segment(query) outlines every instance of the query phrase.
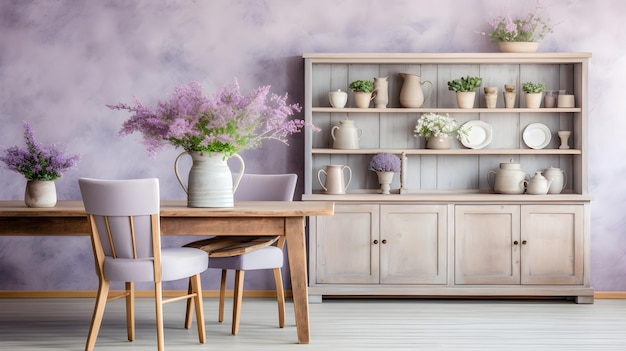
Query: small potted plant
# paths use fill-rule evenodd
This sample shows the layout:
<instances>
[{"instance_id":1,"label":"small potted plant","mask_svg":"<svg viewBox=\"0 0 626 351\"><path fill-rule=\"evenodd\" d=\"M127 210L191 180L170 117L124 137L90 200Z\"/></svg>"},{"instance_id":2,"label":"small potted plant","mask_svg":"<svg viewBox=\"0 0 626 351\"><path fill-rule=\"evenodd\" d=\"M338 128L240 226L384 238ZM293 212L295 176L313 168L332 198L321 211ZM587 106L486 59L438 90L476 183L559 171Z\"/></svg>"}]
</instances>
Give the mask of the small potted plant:
<instances>
[{"instance_id":1,"label":"small potted plant","mask_svg":"<svg viewBox=\"0 0 626 351\"><path fill-rule=\"evenodd\" d=\"M378 177L379 183L381 187L382 194L390 194L390 185L393 179L394 173L399 172L400 168L401 162L399 157L393 154L387 153L376 153L371 159L369 165L369 170L376 172Z\"/></svg>"},{"instance_id":2,"label":"small potted plant","mask_svg":"<svg viewBox=\"0 0 626 351\"><path fill-rule=\"evenodd\" d=\"M450 149L450 142L449 137L454 134L458 140L460 138L464 135L467 136L468 130L464 128L460 128L455 120L447 114L426 113L419 118L414 131L414 135L426 138L427 142L427 148L434 149Z\"/></svg>"},{"instance_id":3,"label":"small potted plant","mask_svg":"<svg viewBox=\"0 0 626 351\"><path fill-rule=\"evenodd\" d=\"M552 31L549 19L539 15L538 12L541 8L537 8L536 13L529 13L527 16L522 18L518 17L502 16L489 20L488 23L491 28L491 32L487 34L483 32L482 34L488 36L492 42L496 43L501 52L537 52L539 41Z\"/></svg>"},{"instance_id":4,"label":"small potted plant","mask_svg":"<svg viewBox=\"0 0 626 351\"><path fill-rule=\"evenodd\" d=\"M18 146L9 147L5 149L5 156L0 157L0 161L4 162L7 169L20 173L27 179L24 203L29 207L55 207L57 200L56 189L54 181L62 176L63 171L75 168L81 156L77 154L74 155L66 154L54 144L48 145L42 145L35 138L32 128L28 122L23 122L24 130L25 149Z\"/></svg>"},{"instance_id":5,"label":"small potted plant","mask_svg":"<svg viewBox=\"0 0 626 351\"><path fill-rule=\"evenodd\" d=\"M541 103L542 93L546 90L546 86L542 83L534 83L529 81L522 84L522 90L524 91L526 106L528 108L539 108Z\"/></svg>"},{"instance_id":6,"label":"small potted plant","mask_svg":"<svg viewBox=\"0 0 626 351\"><path fill-rule=\"evenodd\" d=\"M349 88L353 91L354 95L355 105L358 108L369 108L370 101L375 97L374 88L374 82L371 80L356 80L350 83Z\"/></svg>"},{"instance_id":7,"label":"small potted plant","mask_svg":"<svg viewBox=\"0 0 626 351\"><path fill-rule=\"evenodd\" d=\"M448 89L456 92L456 96L457 102L458 107L464 109L469 109L473 108L476 94L475 89L481 86L482 82L482 77L470 77L469 75L466 77L462 77L448 82Z\"/></svg>"}]
</instances>

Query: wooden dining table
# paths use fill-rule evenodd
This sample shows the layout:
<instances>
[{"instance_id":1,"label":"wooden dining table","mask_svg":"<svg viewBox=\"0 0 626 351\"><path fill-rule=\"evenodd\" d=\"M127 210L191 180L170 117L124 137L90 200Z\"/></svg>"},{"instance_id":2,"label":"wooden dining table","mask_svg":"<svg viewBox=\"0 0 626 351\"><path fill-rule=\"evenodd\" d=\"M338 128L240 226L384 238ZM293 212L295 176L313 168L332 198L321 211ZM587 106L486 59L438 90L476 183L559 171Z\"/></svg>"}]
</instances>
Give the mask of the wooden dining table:
<instances>
[{"instance_id":1,"label":"wooden dining table","mask_svg":"<svg viewBox=\"0 0 626 351\"><path fill-rule=\"evenodd\" d=\"M233 208L189 208L184 201L162 201L160 215L162 235L271 236L282 236L287 244L298 343L305 344L310 343L310 336L305 226L307 216L328 216L334 214L334 202L294 202L266 201L236 202ZM0 201L0 236L82 236L89 235L89 227L82 201L60 201L52 208L27 208L22 201Z\"/></svg>"}]
</instances>

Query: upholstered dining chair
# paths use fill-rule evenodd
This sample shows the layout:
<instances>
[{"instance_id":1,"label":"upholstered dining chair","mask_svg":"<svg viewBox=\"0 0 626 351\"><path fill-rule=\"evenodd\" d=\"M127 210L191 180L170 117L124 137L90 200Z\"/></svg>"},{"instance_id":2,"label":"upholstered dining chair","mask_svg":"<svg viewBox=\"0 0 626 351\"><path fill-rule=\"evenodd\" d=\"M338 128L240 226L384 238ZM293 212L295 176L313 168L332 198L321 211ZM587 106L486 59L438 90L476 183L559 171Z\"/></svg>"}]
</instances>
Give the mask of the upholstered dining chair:
<instances>
[{"instance_id":1,"label":"upholstered dining chair","mask_svg":"<svg viewBox=\"0 0 626 351\"><path fill-rule=\"evenodd\" d=\"M211 251L213 238L190 243L184 246L204 249L211 257L209 261L209 268L217 268L222 270L220 286L218 322L224 322L224 305L226 288L227 270L235 270L235 276L233 292L233 307L231 333L236 335L239 330L245 271L272 269L275 281L279 320L279 327L283 328L285 324L285 301L281 269L283 265L283 253L284 237L265 238L268 245L252 251L230 256L221 257L212 256ZM297 174L244 174L234 195L235 201L293 201L297 180ZM191 309L188 303L186 320L191 320ZM227 246L220 251L229 251ZM226 237L217 237L218 240Z\"/></svg>"},{"instance_id":2,"label":"upholstered dining chair","mask_svg":"<svg viewBox=\"0 0 626 351\"><path fill-rule=\"evenodd\" d=\"M158 179L105 180L80 178L79 185L91 230L91 239L99 284L94 311L85 349L93 351L103 317L107 301L125 297L128 341L135 340L134 282L154 282L158 350L164 350L163 319L162 304L189 298L195 307L199 341L204 344L206 338L201 290L200 273L207 269L209 259L205 252L191 248L161 248L160 233L160 200ZM164 300L162 294L162 282L190 278L191 292L185 295ZM111 281L125 282L125 291L121 294L110 294L109 290ZM185 328L191 327L191 319L185 321Z\"/></svg>"}]
</instances>

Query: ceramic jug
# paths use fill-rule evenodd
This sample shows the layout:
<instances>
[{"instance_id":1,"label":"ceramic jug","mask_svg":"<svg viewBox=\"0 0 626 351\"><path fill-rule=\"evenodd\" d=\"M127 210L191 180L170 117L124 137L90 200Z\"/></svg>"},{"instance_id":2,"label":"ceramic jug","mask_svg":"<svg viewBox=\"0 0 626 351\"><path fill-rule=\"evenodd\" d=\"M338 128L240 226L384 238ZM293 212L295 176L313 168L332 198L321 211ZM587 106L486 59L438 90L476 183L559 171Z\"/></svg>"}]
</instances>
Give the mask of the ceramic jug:
<instances>
[{"instance_id":1,"label":"ceramic jug","mask_svg":"<svg viewBox=\"0 0 626 351\"><path fill-rule=\"evenodd\" d=\"M376 91L376 95L373 100L375 108L386 108L388 103L388 80L387 82L388 77L374 77L374 91Z\"/></svg>"},{"instance_id":2,"label":"ceramic jug","mask_svg":"<svg viewBox=\"0 0 626 351\"><path fill-rule=\"evenodd\" d=\"M554 167L550 167L543 170L542 174L546 179L551 180L551 184L548 190L548 194L559 194L565 188L567 181L566 173L562 170Z\"/></svg>"},{"instance_id":3,"label":"ceramic jug","mask_svg":"<svg viewBox=\"0 0 626 351\"><path fill-rule=\"evenodd\" d=\"M326 194L345 194L346 190L349 185L351 180L352 174L350 167L346 165L327 165L325 170L321 168L318 172L318 179L319 183L324 190ZM348 169L348 178L346 183L344 177L344 170ZM322 173L325 177L325 182L322 182Z\"/></svg>"},{"instance_id":4,"label":"ceramic jug","mask_svg":"<svg viewBox=\"0 0 626 351\"><path fill-rule=\"evenodd\" d=\"M242 158L237 154L232 156L240 162L240 170L234 182L232 175L227 163L228 158L223 153L213 152L199 152L193 151L189 152L185 151L178 155L174 164L174 168L175 174L180 184L187 195L187 203L188 207L234 207L234 194L245 170L245 164ZM188 175L187 186L183 181L178 169L179 161L184 155L190 155L192 159L192 165Z\"/></svg>"},{"instance_id":5,"label":"ceramic jug","mask_svg":"<svg viewBox=\"0 0 626 351\"><path fill-rule=\"evenodd\" d=\"M425 102L430 96L432 92L432 83L428 81L421 82L420 76L406 73L398 73L404 80L400 93L399 100L401 106L407 108L419 108L423 106ZM423 85L427 83L430 87L426 96L424 96Z\"/></svg>"},{"instance_id":6,"label":"ceramic jug","mask_svg":"<svg viewBox=\"0 0 626 351\"><path fill-rule=\"evenodd\" d=\"M345 107L348 98L348 94L340 89L328 93L330 105L335 108L341 108Z\"/></svg>"},{"instance_id":7,"label":"ceramic jug","mask_svg":"<svg viewBox=\"0 0 626 351\"><path fill-rule=\"evenodd\" d=\"M521 169L521 164L515 163L512 160L507 163L500 163L500 168L496 171L492 170L487 173L487 181L494 192L505 194L522 194L524 193L527 174ZM492 185L491 178L492 173L494 176L494 180Z\"/></svg>"},{"instance_id":8,"label":"ceramic jug","mask_svg":"<svg viewBox=\"0 0 626 351\"><path fill-rule=\"evenodd\" d=\"M334 126L331 130L331 136L333 140L333 148L338 149L359 149L359 140L362 134L362 130L356 127L353 120L346 119L339 121L340 126Z\"/></svg>"},{"instance_id":9,"label":"ceramic jug","mask_svg":"<svg viewBox=\"0 0 626 351\"><path fill-rule=\"evenodd\" d=\"M545 178L540 172L536 172L534 176L527 182L527 193L533 195L542 195L547 194L550 187L552 181Z\"/></svg>"}]
</instances>

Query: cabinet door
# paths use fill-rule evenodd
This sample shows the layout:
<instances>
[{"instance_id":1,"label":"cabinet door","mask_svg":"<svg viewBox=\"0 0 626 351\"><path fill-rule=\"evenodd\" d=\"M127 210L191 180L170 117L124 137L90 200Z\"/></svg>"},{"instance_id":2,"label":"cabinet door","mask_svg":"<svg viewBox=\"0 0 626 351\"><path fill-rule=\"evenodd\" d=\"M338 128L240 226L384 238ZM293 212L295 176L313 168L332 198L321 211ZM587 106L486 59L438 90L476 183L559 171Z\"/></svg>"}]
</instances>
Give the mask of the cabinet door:
<instances>
[{"instance_id":1,"label":"cabinet door","mask_svg":"<svg viewBox=\"0 0 626 351\"><path fill-rule=\"evenodd\" d=\"M516 205L456 205L455 210L455 284L520 284L519 250L520 230L520 207Z\"/></svg>"},{"instance_id":2,"label":"cabinet door","mask_svg":"<svg viewBox=\"0 0 626 351\"><path fill-rule=\"evenodd\" d=\"M316 283L357 284L379 284L379 245L372 244L379 241L379 204L336 204L334 216L317 217L316 234Z\"/></svg>"},{"instance_id":3,"label":"cabinet door","mask_svg":"<svg viewBox=\"0 0 626 351\"><path fill-rule=\"evenodd\" d=\"M445 284L447 280L447 207L443 205L381 205L380 248L380 279L382 284Z\"/></svg>"},{"instance_id":4,"label":"cabinet door","mask_svg":"<svg viewBox=\"0 0 626 351\"><path fill-rule=\"evenodd\" d=\"M583 205L523 205L522 210L521 237L522 241L521 252L521 284L583 284L583 253Z\"/></svg>"}]
</instances>

